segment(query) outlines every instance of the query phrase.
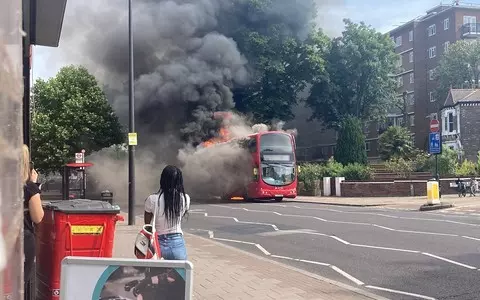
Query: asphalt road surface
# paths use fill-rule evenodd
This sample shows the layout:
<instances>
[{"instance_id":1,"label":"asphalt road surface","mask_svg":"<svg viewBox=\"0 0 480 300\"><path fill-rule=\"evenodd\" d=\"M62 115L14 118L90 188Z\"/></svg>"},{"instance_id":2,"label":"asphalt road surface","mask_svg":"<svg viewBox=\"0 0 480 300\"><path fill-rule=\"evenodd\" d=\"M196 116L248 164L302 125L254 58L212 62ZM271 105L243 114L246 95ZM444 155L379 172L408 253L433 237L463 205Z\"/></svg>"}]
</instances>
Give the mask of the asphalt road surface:
<instances>
[{"instance_id":1,"label":"asphalt road surface","mask_svg":"<svg viewBox=\"0 0 480 300\"><path fill-rule=\"evenodd\" d=\"M216 205L194 204L184 228L187 232L215 239L220 242L300 268L334 280L357 286L391 299L480 299L480 215L460 215L438 212L424 212L375 208L346 207L290 202L286 203L237 203Z\"/></svg>"}]
</instances>

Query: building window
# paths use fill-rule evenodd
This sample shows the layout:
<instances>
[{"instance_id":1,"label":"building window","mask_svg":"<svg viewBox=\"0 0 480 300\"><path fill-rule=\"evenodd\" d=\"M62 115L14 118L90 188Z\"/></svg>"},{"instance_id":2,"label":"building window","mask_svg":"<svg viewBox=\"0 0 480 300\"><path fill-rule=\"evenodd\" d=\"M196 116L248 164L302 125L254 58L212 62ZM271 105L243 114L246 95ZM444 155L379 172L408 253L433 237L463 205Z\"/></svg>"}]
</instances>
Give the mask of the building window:
<instances>
[{"instance_id":1,"label":"building window","mask_svg":"<svg viewBox=\"0 0 480 300\"><path fill-rule=\"evenodd\" d=\"M414 62L414 55L413 51L409 53L409 62L412 63Z\"/></svg>"},{"instance_id":2,"label":"building window","mask_svg":"<svg viewBox=\"0 0 480 300\"><path fill-rule=\"evenodd\" d=\"M428 28L428 36L434 36L436 33L436 24L432 24L434 25L430 25Z\"/></svg>"},{"instance_id":3,"label":"building window","mask_svg":"<svg viewBox=\"0 0 480 300\"><path fill-rule=\"evenodd\" d=\"M444 52L447 53L448 51L449 46L450 42L448 41L447 40L444 44Z\"/></svg>"},{"instance_id":4,"label":"building window","mask_svg":"<svg viewBox=\"0 0 480 300\"><path fill-rule=\"evenodd\" d=\"M410 126L413 126L411 127L415 126L415 120L414 115L410 115L409 117L410 121Z\"/></svg>"},{"instance_id":5,"label":"building window","mask_svg":"<svg viewBox=\"0 0 480 300\"><path fill-rule=\"evenodd\" d=\"M447 19L444 19L443 23L444 27L444 30L448 30L449 28L449 20L450 22L449 18L445 18Z\"/></svg>"},{"instance_id":6,"label":"building window","mask_svg":"<svg viewBox=\"0 0 480 300\"><path fill-rule=\"evenodd\" d=\"M371 148L370 142L366 142L365 145L366 151L369 152L370 152Z\"/></svg>"},{"instance_id":7,"label":"building window","mask_svg":"<svg viewBox=\"0 0 480 300\"><path fill-rule=\"evenodd\" d=\"M402 44L402 36L397 36L399 37L396 37L395 41L396 47L400 47Z\"/></svg>"},{"instance_id":8,"label":"building window","mask_svg":"<svg viewBox=\"0 0 480 300\"><path fill-rule=\"evenodd\" d=\"M397 68L401 68L403 64L403 56L401 55L399 55L397 63Z\"/></svg>"},{"instance_id":9,"label":"building window","mask_svg":"<svg viewBox=\"0 0 480 300\"><path fill-rule=\"evenodd\" d=\"M364 134L369 134L370 132L370 123L366 122L368 123L365 123L364 128Z\"/></svg>"},{"instance_id":10,"label":"building window","mask_svg":"<svg viewBox=\"0 0 480 300\"><path fill-rule=\"evenodd\" d=\"M413 84L414 82L414 73L413 72L409 74L410 83Z\"/></svg>"},{"instance_id":11,"label":"building window","mask_svg":"<svg viewBox=\"0 0 480 300\"><path fill-rule=\"evenodd\" d=\"M403 117L400 117L396 119L397 126L401 126L399 127L403 126Z\"/></svg>"},{"instance_id":12,"label":"building window","mask_svg":"<svg viewBox=\"0 0 480 300\"><path fill-rule=\"evenodd\" d=\"M412 42L413 40L413 31L409 31L409 41Z\"/></svg>"},{"instance_id":13,"label":"building window","mask_svg":"<svg viewBox=\"0 0 480 300\"><path fill-rule=\"evenodd\" d=\"M409 95L408 98L408 103L413 106L415 103L415 98L413 93Z\"/></svg>"},{"instance_id":14,"label":"building window","mask_svg":"<svg viewBox=\"0 0 480 300\"><path fill-rule=\"evenodd\" d=\"M434 80L435 79L434 74L435 74L434 69L430 69L432 70L429 70L429 80Z\"/></svg>"},{"instance_id":15,"label":"building window","mask_svg":"<svg viewBox=\"0 0 480 300\"><path fill-rule=\"evenodd\" d=\"M455 125L454 117L452 112L451 111L448 115L448 132L450 132L450 133L454 131Z\"/></svg>"},{"instance_id":16,"label":"building window","mask_svg":"<svg viewBox=\"0 0 480 300\"><path fill-rule=\"evenodd\" d=\"M399 76L397 79L398 85L398 87L402 87L404 85L403 76Z\"/></svg>"},{"instance_id":17,"label":"building window","mask_svg":"<svg viewBox=\"0 0 480 300\"><path fill-rule=\"evenodd\" d=\"M430 47L428 50L429 54L429 58L433 58L436 57L436 46L432 46L434 47Z\"/></svg>"},{"instance_id":18,"label":"building window","mask_svg":"<svg viewBox=\"0 0 480 300\"><path fill-rule=\"evenodd\" d=\"M430 92L429 94L430 102L435 102L436 101L435 94L434 92Z\"/></svg>"}]
</instances>

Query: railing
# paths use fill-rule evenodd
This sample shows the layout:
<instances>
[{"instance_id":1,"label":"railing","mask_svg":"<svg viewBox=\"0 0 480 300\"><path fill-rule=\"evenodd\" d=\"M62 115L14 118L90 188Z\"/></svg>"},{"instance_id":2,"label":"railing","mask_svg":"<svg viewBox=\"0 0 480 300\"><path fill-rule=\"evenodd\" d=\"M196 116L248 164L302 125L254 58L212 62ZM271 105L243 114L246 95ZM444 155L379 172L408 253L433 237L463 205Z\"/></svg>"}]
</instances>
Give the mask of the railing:
<instances>
[{"instance_id":1,"label":"railing","mask_svg":"<svg viewBox=\"0 0 480 300\"><path fill-rule=\"evenodd\" d=\"M480 23L467 23L462 26L461 29L462 36L479 35L480 33Z\"/></svg>"}]
</instances>

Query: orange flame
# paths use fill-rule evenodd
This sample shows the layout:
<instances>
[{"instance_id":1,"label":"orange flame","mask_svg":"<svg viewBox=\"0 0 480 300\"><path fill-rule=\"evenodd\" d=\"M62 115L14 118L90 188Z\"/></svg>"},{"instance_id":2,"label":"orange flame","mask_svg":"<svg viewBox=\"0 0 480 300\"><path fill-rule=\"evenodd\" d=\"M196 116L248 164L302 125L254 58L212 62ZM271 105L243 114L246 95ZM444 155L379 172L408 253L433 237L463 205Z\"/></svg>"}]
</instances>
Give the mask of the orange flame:
<instances>
[{"instance_id":1,"label":"orange flame","mask_svg":"<svg viewBox=\"0 0 480 300\"><path fill-rule=\"evenodd\" d=\"M221 128L219 132L219 136L217 137L215 137L202 143L202 146L205 147L210 147L216 144L226 142L230 139L230 135L229 131L225 128Z\"/></svg>"}]
</instances>

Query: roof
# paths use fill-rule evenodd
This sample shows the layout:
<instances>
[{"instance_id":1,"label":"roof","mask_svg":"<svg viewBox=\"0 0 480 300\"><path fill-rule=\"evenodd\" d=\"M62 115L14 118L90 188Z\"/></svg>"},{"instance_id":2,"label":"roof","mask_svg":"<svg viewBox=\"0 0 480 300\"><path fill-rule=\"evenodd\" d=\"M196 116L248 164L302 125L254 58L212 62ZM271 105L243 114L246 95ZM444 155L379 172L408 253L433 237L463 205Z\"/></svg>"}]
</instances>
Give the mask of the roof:
<instances>
[{"instance_id":1,"label":"roof","mask_svg":"<svg viewBox=\"0 0 480 300\"><path fill-rule=\"evenodd\" d=\"M454 106L458 104L458 103L467 102L480 102L480 89L451 89L444 104L445 107Z\"/></svg>"},{"instance_id":2,"label":"roof","mask_svg":"<svg viewBox=\"0 0 480 300\"><path fill-rule=\"evenodd\" d=\"M474 4L460 3L457 5L453 4L447 5L444 4L438 5L426 11L426 14L422 15L411 20L387 32L388 34L392 34L397 32L401 30L415 22L421 22L426 21L430 19L453 9L461 9L476 10L480 10L480 4Z\"/></svg>"}]
</instances>

